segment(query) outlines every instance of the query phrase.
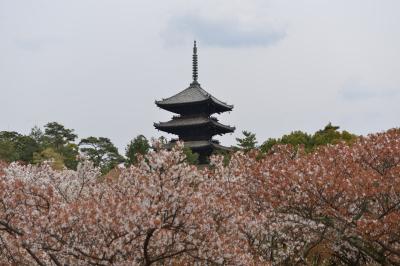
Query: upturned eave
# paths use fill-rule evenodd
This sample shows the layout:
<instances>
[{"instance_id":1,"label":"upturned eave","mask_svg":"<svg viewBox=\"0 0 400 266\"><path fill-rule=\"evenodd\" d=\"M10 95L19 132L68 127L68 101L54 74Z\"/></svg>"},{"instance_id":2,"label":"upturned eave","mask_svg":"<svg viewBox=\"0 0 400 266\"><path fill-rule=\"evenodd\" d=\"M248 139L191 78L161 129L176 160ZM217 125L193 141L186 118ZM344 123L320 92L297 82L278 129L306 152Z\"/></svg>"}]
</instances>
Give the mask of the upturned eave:
<instances>
[{"instance_id":1,"label":"upturned eave","mask_svg":"<svg viewBox=\"0 0 400 266\"><path fill-rule=\"evenodd\" d=\"M168 98L160 100L156 100L155 103L160 108L173 112L178 111L174 108L180 108L185 106L207 104L213 104L215 111L219 113L232 110L234 106L219 100L213 96L203 89L201 87L199 83L192 83L188 88Z\"/></svg>"},{"instance_id":2,"label":"upturned eave","mask_svg":"<svg viewBox=\"0 0 400 266\"><path fill-rule=\"evenodd\" d=\"M199 117L194 118L179 118L173 119L167 122L154 123L154 127L159 130L174 134L181 129L190 128L196 128L209 126L213 128L217 131L221 131L221 133L230 133L234 132L235 128L230 126L219 123L216 119Z\"/></svg>"}]
</instances>

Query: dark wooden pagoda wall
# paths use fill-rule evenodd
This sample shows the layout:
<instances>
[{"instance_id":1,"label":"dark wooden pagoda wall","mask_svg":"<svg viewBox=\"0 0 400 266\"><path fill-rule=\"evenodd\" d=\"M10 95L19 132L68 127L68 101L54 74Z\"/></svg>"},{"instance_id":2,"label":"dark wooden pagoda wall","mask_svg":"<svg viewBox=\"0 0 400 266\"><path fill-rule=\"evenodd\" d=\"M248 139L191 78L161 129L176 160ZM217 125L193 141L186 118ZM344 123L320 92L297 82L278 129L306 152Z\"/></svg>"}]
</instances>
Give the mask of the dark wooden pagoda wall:
<instances>
[{"instance_id":1,"label":"dark wooden pagoda wall","mask_svg":"<svg viewBox=\"0 0 400 266\"><path fill-rule=\"evenodd\" d=\"M211 140L213 135L215 135L211 128L207 128L207 126L205 125L197 128L190 128L182 129L181 132L178 132L179 139L185 141L194 141L207 140ZM188 118L201 117L209 118L210 116L209 114L201 113L198 114L182 115L181 114L180 119Z\"/></svg>"}]
</instances>

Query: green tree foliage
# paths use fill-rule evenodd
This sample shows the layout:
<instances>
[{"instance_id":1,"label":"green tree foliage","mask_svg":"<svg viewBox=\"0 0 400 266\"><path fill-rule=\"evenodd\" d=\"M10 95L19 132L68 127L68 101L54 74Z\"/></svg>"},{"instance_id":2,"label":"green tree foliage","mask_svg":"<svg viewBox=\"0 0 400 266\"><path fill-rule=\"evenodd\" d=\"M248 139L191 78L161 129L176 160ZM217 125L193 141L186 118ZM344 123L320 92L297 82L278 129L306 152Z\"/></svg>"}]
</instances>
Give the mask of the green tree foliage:
<instances>
[{"instance_id":1,"label":"green tree foliage","mask_svg":"<svg viewBox=\"0 0 400 266\"><path fill-rule=\"evenodd\" d=\"M16 143L16 151L18 156L18 160L21 161L28 163L32 163L33 161L33 154L36 152L40 151L41 148L39 143L29 136L25 136L21 135L18 139Z\"/></svg>"},{"instance_id":2,"label":"green tree foliage","mask_svg":"<svg viewBox=\"0 0 400 266\"><path fill-rule=\"evenodd\" d=\"M271 150L274 145L279 144L279 139L271 138L267 139L261 146L260 144L260 150L264 153L266 153Z\"/></svg>"},{"instance_id":3,"label":"green tree foliage","mask_svg":"<svg viewBox=\"0 0 400 266\"><path fill-rule=\"evenodd\" d=\"M139 135L128 144L125 151L126 161L128 165L135 164L136 164L138 159L138 155L144 155L149 151L150 147L150 146L149 142L145 136L141 135Z\"/></svg>"},{"instance_id":4,"label":"green tree foliage","mask_svg":"<svg viewBox=\"0 0 400 266\"><path fill-rule=\"evenodd\" d=\"M33 155L33 163L36 164L40 164L46 161L52 162L51 163L51 165L53 169L60 170L64 168L65 166L63 156L55 151L55 150L51 148L47 148L39 152L35 152Z\"/></svg>"},{"instance_id":5,"label":"green tree foliage","mask_svg":"<svg viewBox=\"0 0 400 266\"><path fill-rule=\"evenodd\" d=\"M44 126L45 128L44 134L41 137L41 132L36 129L32 129L32 134L42 140L42 144L44 148L51 148L62 156L65 166L70 169L76 169L78 162L77 158L79 154L79 150L77 145L74 142L77 137L78 136L72 132L75 130L65 128L64 126L56 122L50 122Z\"/></svg>"},{"instance_id":6,"label":"green tree foliage","mask_svg":"<svg viewBox=\"0 0 400 266\"><path fill-rule=\"evenodd\" d=\"M62 156L64 161L65 166L70 169L76 169L79 162L78 158L79 156L79 148L77 144L73 143L67 143L67 144L61 147L58 151Z\"/></svg>"},{"instance_id":7,"label":"green tree foliage","mask_svg":"<svg viewBox=\"0 0 400 266\"><path fill-rule=\"evenodd\" d=\"M43 133L41 129L36 126L32 129L29 135L22 135L16 132L10 131L4 131L0 132L0 160L9 161L7 162L18 161L28 163L40 163L48 159L55 160L57 168L61 168L65 166L71 169L76 169L78 162L77 158L79 153L78 146L73 142L77 137L71 129L67 129L62 125L56 122L52 122L45 125L45 132Z\"/></svg>"},{"instance_id":8,"label":"green tree foliage","mask_svg":"<svg viewBox=\"0 0 400 266\"><path fill-rule=\"evenodd\" d=\"M42 130L37 126L34 126L31 130L30 134L28 135L32 138L38 143L42 143L43 142L44 134Z\"/></svg>"},{"instance_id":9,"label":"green tree foliage","mask_svg":"<svg viewBox=\"0 0 400 266\"><path fill-rule=\"evenodd\" d=\"M19 135L17 132L3 131L1 132L0 133L0 160L11 162L17 160L18 160L18 156L16 152L16 140Z\"/></svg>"},{"instance_id":10,"label":"green tree foliage","mask_svg":"<svg viewBox=\"0 0 400 266\"><path fill-rule=\"evenodd\" d=\"M194 165L198 165L199 163L199 154L197 153L192 152L192 150L188 147L184 147L183 150L183 152L185 156L185 161L189 164Z\"/></svg>"},{"instance_id":11,"label":"green tree foliage","mask_svg":"<svg viewBox=\"0 0 400 266\"><path fill-rule=\"evenodd\" d=\"M18 133L14 131L1 131L0 134L0 140L5 141L9 141L16 142L21 135L21 134Z\"/></svg>"},{"instance_id":12,"label":"green tree foliage","mask_svg":"<svg viewBox=\"0 0 400 266\"><path fill-rule=\"evenodd\" d=\"M75 131L71 129L67 129L62 125L56 122L51 122L45 125L45 134L44 132L45 141L52 145L56 150L60 150L63 146L71 142L74 142L77 137L78 136L72 132Z\"/></svg>"},{"instance_id":13,"label":"green tree foliage","mask_svg":"<svg viewBox=\"0 0 400 266\"><path fill-rule=\"evenodd\" d=\"M262 152L266 152L270 150L274 145L279 144L288 144L293 146L296 147L300 146L300 145L304 147L306 151L310 151L314 146L312 137L311 135L301 131L294 131L289 134L282 136L282 138L278 139L271 138L266 141L259 147Z\"/></svg>"},{"instance_id":14,"label":"green tree foliage","mask_svg":"<svg viewBox=\"0 0 400 266\"><path fill-rule=\"evenodd\" d=\"M32 137L22 135L16 132L11 131L2 131L0 134L0 160L4 160L9 162L16 161L20 161L28 163L33 163L33 154L41 149L39 145Z\"/></svg>"},{"instance_id":15,"label":"green tree foliage","mask_svg":"<svg viewBox=\"0 0 400 266\"><path fill-rule=\"evenodd\" d=\"M330 122L329 124L325 126L325 128L316 132L313 137L314 145L319 146L319 145L334 144L344 141L347 143L349 143L353 142L356 138L356 136L346 131L342 131L342 132L338 131L339 127L340 126L333 126Z\"/></svg>"},{"instance_id":16,"label":"green tree foliage","mask_svg":"<svg viewBox=\"0 0 400 266\"><path fill-rule=\"evenodd\" d=\"M100 167L102 173L106 173L112 169L118 164L124 161L124 158L119 154L118 150L110 140L110 139L102 137L97 138L92 136L81 140L79 144L81 152L87 156L94 164L96 167Z\"/></svg>"},{"instance_id":17,"label":"green tree foliage","mask_svg":"<svg viewBox=\"0 0 400 266\"><path fill-rule=\"evenodd\" d=\"M16 161L18 158L15 150L15 146L13 142L7 141L0 141L0 161L4 161L9 162Z\"/></svg>"},{"instance_id":18,"label":"green tree foliage","mask_svg":"<svg viewBox=\"0 0 400 266\"><path fill-rule=\"evenodd\" d=\"M247 152L248 151L256 148L257 140L256 141L256 136L255 134L248 131L242 131L243 136L244 134L243 138L236 138L237 144L240 148Z\"/></svg>"},{"instance_id":19,"label":"green tree foliage","mask_svg":"<svg viewBox=\"0 0 400 266\"><path fill-rule=\"evenodd\" d=\"M349 144L353 142L357 137L357 136L346 131L339 132L339 126L334 126L330 123L324 127L324 129L318 131L311 135L301 131L294 131L289 134L277 139L271 138L266 141L260 146L260 150L265 153L269 152L274 145L279 144L287 144L291 145L295 147L303 146L306 152L312 151L319 146L323 145L332 144L336 144L343 141Z\"/></svg>"}]
</instances>

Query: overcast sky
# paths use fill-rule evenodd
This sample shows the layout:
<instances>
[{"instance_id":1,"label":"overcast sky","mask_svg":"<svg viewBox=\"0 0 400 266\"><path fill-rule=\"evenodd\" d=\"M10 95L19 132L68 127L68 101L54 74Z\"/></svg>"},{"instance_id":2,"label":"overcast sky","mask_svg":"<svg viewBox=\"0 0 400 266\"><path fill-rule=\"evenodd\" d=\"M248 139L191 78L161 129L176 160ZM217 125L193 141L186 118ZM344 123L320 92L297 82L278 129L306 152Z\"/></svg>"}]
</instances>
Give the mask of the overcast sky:
<instances>
[{"instance_id":1,"label":"overcast sky","mask_svg":"<svg viewBox=\"0 0 400 266\"><path fill-rule=\"evenodd\" d=\"M236 126L236 133L219 138L226 145L234 144L243 129L255 132L260 143L270 137L279 137L294 130L303 130L311 133L321 128L330 121L344 129L361 135L400 126L400 1L396 0L205 0L198 1L180 0L166 1L96 0L0 0L0 130L11 130L27 134L34 125L42 126L48 122L55 121L75 130L79 137L98 136L109 137L122 151L126 144L139 133L149 137L162 135L153 126L153 122L165 121L171 118L172 114L158 108L153 104L156 99L166 98L186 88L191 81L191 59L193 40L198 40L199 68L199 81L203 88L218 98L235 106L232 112L218 116L222 123Z\"/></svg>"}]
</instances>

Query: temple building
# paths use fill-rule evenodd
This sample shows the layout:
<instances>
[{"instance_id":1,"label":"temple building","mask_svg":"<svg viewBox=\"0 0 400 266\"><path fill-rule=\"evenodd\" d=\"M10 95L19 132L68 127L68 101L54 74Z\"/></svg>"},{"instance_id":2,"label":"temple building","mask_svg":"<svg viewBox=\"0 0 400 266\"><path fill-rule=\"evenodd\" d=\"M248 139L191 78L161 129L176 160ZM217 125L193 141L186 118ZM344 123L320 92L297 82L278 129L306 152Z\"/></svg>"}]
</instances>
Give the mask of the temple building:
<instances>
[{"instance_id":1,"label":"temple building","mask_svg":"<svg viewBox=\"0 0 400 266\"><path fill-rule=\"evenodd\" d=\"M193 80L188 88L171 97L155 102L158 107L177 114L170 121L164 122L154 123L155 128L162 131L173 134L178 135L180 141L184 141L185 147L189 147L194 152L199 154L199 159L200 163L206 163L209 157L214 150L231 150L219 144L219 141L213 139L213 136L233 132L236 128L219 123L217 118L214 117L213 114L219 114L233 109L233 105L229 105L217 99L203 89L198 82L198 65L196 41L194 41L193 54L193 67L192 72ZM170 142L167 146L172 146L177 139Z\"/></svg>"}]
</instances>

